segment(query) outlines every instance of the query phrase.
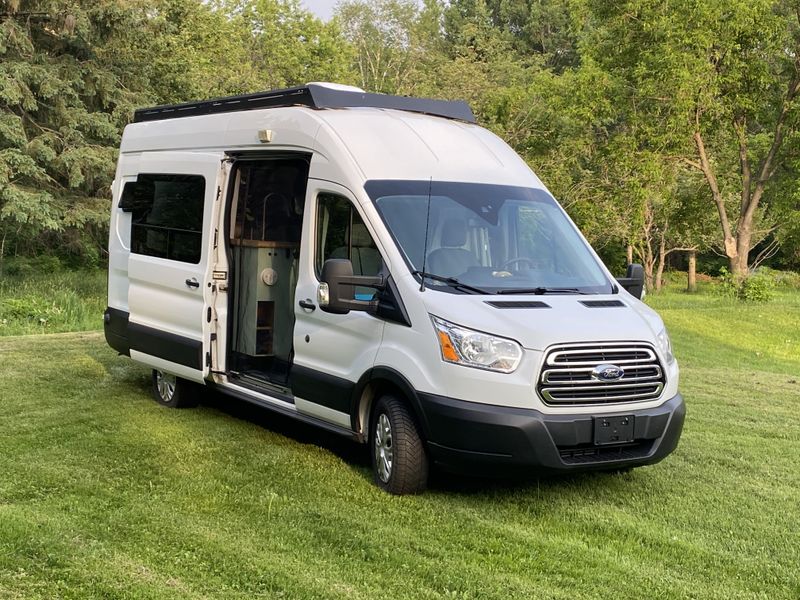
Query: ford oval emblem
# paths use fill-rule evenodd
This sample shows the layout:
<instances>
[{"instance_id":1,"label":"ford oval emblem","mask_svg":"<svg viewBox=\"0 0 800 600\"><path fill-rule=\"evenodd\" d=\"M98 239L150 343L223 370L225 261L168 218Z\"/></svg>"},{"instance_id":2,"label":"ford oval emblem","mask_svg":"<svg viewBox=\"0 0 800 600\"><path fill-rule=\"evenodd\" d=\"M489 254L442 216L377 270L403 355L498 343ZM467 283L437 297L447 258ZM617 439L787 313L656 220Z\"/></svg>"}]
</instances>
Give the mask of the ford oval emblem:
<instances>
[{"instance_id":1,"label":"ford oval emblem","mask_svg":"<svg viewBox=\"0 0 800 600\"><path fill-rule=\"evenodd\" d=\"M624 371L621 367L611 364L601 364L592 369L591 376L594 379L602 381L615 381L620 379L624 376Z\"/></svg>"}]
</instances>

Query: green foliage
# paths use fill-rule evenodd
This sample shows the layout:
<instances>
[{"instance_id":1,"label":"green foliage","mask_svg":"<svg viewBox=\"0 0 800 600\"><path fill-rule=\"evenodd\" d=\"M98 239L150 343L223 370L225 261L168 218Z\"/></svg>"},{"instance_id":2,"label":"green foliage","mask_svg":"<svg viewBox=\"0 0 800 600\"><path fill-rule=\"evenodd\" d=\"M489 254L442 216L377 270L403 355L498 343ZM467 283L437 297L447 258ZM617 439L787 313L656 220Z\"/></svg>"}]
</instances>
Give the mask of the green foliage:
<instances>
[{"instance_id":1,"label":"green foliage","mask_svg":"<svg viewBox=\"0 0 800 600\"><path fill-rule=\"evenodd\" d=\"M766 302L772 300L774 296L774 283L771 278L760 274L755 274L757 275L746 278L741 282L738 296L741 300L751 302Z\"/></svg>"},{"instance_id":2,"label":"green foliage","mask_svg":"<svg viewBox=\"0 0 800 600\"><path fill-rule=\"evenodd\" d=\"M8 261L0 280L0 336L40 333L93 330L102 327L102 316L106 303L106 273L100 270L66 271L56 257L44 256L33 259L17 259Z\"/></svg>"},{"instance_id":3,"label":"green foliage","mask_svg":"<svg viewBox=\"0 0 800 600\"><path fill-rule=\"evenodd\" d=\"M737 298L739 295L740 283L736 278L726 267L722 267L720 270L718 283L714 290L717 295L729 298Z\"/></svg>"},{"instance_id":4,"label":"green foliage","mask_svg":"<svg viewBox=\"0 0 800 600\"><path fill-rule=\"evenodd\" d=\"M118 66L102 55L109 29L109 4L86 3L68 7L54 2L26 2L25 12L6 14L0 21L0 188L0 231L4 237L9 228L33 236L47 230L60 231L67 227L98 227L106 218L108 189L112 180L120 131L133 107L143 97L132 93L126 84L128 79ZM116 25L119 32L142 27L141 13L132 12ZM105 210L86 210L101 205Z\"/></svg>"},{"instance_id":5,"label":"green foliage","mask_svg":"<svg viewBox=\"0 0 800 600\"><path fill-rule=\"evenodd\" d=\"M718 226L688 237L706 238L713 231L716 245L728 255L732 269L746 277L747 254L778 222L789 195L779 192L782 161L790 159L798 147L784 142L798 132L798 82L793 57L800 46L798 19L792 3L768 0L761 1L658 3L634 0L624 2L589 0L580 4L587 23L581 43L582 53L625 82L618 100L625 120L638 130L639 145L656 150L663 160L678 163L688 176L703 182L701 196L706 209L701 222L712 224L716 218ZM684 232L699 221L681 216L679 223Z\"/></svg>"},{"instance_id":6,"label":"green foliage","mask_svg":"<svg viewBox=\"0 0 800 600\"><path fill-rule=\"evenodd\" d=\"M349 50L340 38L336 24L324 24L299 7L297 0L256 0L245 2L206 2L202 0L78 0L67 4L50 0L37 0L25 3L11 2L0 16L0 263L7 254L57 253L80 265L98 264L105 245L110 193L121 132L136 107L280 87L321 79L343 80L349 78Z\"/></svg>"},{"instance_id":7,"label":"green foliage","mask_svg":"<svg viewBox=\"0 0 800 600\"><path fill-rule=\"evenodd\" d=\"M779 289L796 290L800 290L800 273L796 272L772 269L768 267L760 267L758 270L759 275L769 278L773 283L775 287Z\"/></svg>"},{"instance_id":8,"label":"green foliage","mask_svg":"<svg viewBox=\"0 0 800 600\"><path fill-rule=\"evenodd\" d=\"M796 183L800 168L800 100L790 93L800 30L793 7L784 0L664 3L629 0L524 1L520 0L343 0L332 23L323 23L301 7L299 0L96 0L13 2L0 17L0 256L56 253L74 266L103 263L109 193L121 131L136 106L212 97L325 80L356 84L372 91L468 100L482 124L508 141L546 182L593 244L610 257L611 250L631 245L650 271L657 267L661 245L667 254L679 248L724 251L718 207L712 202L708 178L698 167L696 135L702 136L733 233L751 232L744 245L760 249L773 241L779 246L770 264L797 269L800 265L800 207ZM759 195L758 207L746 212L743 194ZM748 188L743 164L752 172ZM752 211L751 222L739 219Z\"/></svg>"},{"instance_id":9,"label":"green foliage","mask_svg":"<svg viewBox=\"0 0 800 600\"><path fill-rule=\"evenodd\" d=\"M3 265L3 269L0 274L12 277L26 277L38 274L55 274L62 270L63 265L57 256L44 255L31 258L19 257L6 260Z\"/></svg>"},{"instance_id":10,"label":"green foliage","mask_svg":"<svg viewBox=\"0 0 800 600\"><path fill-rule=\"evenodd\" d=\"M735 298L742 301L759 303L768 302L774 298L775 281L772 274L760 271L750 277L742 278L736 276L723 267L720 271L719 282L714 290L718 295L730 298Z\"/></svg>"}]
</instances>

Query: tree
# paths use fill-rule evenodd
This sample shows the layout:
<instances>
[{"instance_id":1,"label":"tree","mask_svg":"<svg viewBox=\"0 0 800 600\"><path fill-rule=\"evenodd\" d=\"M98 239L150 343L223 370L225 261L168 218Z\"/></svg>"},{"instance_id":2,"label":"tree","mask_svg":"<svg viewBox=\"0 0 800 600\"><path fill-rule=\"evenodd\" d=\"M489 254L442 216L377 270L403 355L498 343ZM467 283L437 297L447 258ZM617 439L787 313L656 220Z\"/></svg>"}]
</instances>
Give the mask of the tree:
<instances>
[{"instance_id":1,"label":"tree","mask_svg":"<svg viewBox=\"0 0 800 600\"><path fill-rule=\"evenodd\" d=\"M354 75L350 68L351 50L342 36L337 23L324 23L302 7L298 0L217 0L216 6L230 19L235 29L236 59L231 71L242 70L249 75L241 82L242 91L257 91L301 85L313 81L331 80L346 83L354 81Z\"/></svg>"},{"instance_id":2,"label":"tree","mask_svg":"<svg viewBox=\"0 0 800 600\"><path fill-rule=\"evenodd\" d=\"M800 51L797 16L790 3L767 0L706 1L698 0L677 4L631 1L589 0L583 3L584 34L580 45L584 52L626 81L631 91L628 99L651 125L650 142L664 154L697 170L705 179L709 197L717 213L721 237L719 246L729 259L731 270L738 278L747 275L750 250L776 226L772 216L781 199L769 193L785 155L784 139L797 130L799 78L797 56Z\"/></svg>"},{"instance_id":3,"label":"tree","mask_svg":"<svg viewBox=\"0 0 800 600\"><path fill-rule=\"evenodd\" d=\"M48 0L26 2L9 2L0 14L0 261L12 241L16 249L31 253L52 248L96 261L105 244L110 192L122 128L130 121L136 107L197 99L303 83L310 79L348 77L347 49L334 25L324 25L291 0L260 0L237 4L210 3L202 0L78 0L69 4Z\"/></svg>"},{"instance_id":4,"label":"tree","mask_svg":"<svg viewBox=\"0 0 800 600\"><path fill-rule=\"evenodd\" d=\"M421 55L415 34L419 12L416 2L409 0L374 0L367 2L360 0L345 0L337 6L336 15L345 36L355 49L354 61L359 86L369 91L392 94L411 87L409 77L415 66L415 62Z\"/></svg>"},{"instance_id":5,"label":"tree","mask_svg":"<svg viewBox=\"0 0 800 600\"><path fill-rule=\"evenodd\" d=\"M43 231L63 231L68 228L90 237L93 228L107 219L107 196L113 175L119 132L135 104L143 97L130 90L136 75L127 76L102 49L112 49L110 29L136 32L142 25L141 16L112 3L83 3L67 8L56 2L28 2L24 12L12 3L0 19L0 200L0 247L5 253L6 239L11 235L18 242L33 239Z\"/></svg>"}]
</instances>

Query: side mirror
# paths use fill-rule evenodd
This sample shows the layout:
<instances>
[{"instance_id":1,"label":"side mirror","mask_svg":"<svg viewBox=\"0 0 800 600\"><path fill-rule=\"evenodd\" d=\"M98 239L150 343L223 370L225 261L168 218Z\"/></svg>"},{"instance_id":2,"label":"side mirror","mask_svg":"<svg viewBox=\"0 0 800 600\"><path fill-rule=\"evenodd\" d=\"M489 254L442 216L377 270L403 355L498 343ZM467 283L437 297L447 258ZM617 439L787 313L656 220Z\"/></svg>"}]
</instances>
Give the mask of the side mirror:
<instances>
[{"instance_id":1,"label":"side mirror","mask_svg":"<svg viewBox=\"0 0 800 600\"><path fill-rule=\"evenodd\" d=\"M645 275L644 269L642 265L637 263L633 263L628 265L625 278L618 278L617 280L620 285L627 290L630 294L639 299L643 299L644 295Z\"/></svg>"},{"instance_id":2,"label":"side mirror","mask_svg":"<svg viewBox=\"0 0 800 600\"><path fill-rule=\"evenodd\" d=\"M382 276L354 276L352 262L348 259L327 259L323 265L318 292L318 304L323 311L335 314L346 314L351 310L375 312L378 306L377 300L355 300L355 287L358 286L374 288L379 290L384 288L386 282Z\"/></svg>"}]
</instances>

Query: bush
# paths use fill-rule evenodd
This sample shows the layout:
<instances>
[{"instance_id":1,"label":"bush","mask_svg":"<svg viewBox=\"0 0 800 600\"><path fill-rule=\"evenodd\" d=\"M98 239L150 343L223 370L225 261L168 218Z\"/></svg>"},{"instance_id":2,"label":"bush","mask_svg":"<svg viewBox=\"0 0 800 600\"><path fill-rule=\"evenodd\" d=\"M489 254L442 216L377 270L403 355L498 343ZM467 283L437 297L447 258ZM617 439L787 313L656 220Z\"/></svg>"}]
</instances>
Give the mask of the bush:
<instances>
[{"instance_id":1,"label":"bush","mask_svg":"<svg viewBox=\"0 0 800 600\"><path fill-rule=\"evenodd\" d=\"M729 272L726 267L721 267L718 282L714 289L714 293L720 296L734 298L738 296L738 283L732 273Z\"/></svg>"},{"instance_id":2,"label":"bush","mask_svg":"<svg viewBox=\"0 0 800 600\"><path fill-rule=\"evenodd\" d=\"M749 302L766 302L772 299L774 295L775 284L774 277L771 273L760 270L756 273L744 279L739 280L723 266L720 270L719 282L715 288L715 293L721 296L733 298Z\"/></svg>"},{"instance_id":3,"label":"bush","mask_svg":"<svg viewBox=\"0 0 800 600\"><path fill-rule=\"evenodd\" d=\"M62 271L63 265L58 257L49 255L44 255L32 258L22 257L4 258L3 270L6 275L14 277L29 277L40 274L54 274Z\"/></svg>"},{"instance_id":4,"label":"bush","mask_svg":"<svg viewBox=\"0 0 800 600\"><path fill-rule=\"evenodd\" d=\"M759 274L754 274L740 282L738 293L739 300L754 302L767 302L773 298L775 285L772 279L768 276Z\"/></svg>"},{"instance_id":5,"label":"bush","mask_svg":"<svg viewBox=\"0 0 800 600\"><path fill-rule=\"evenodd\" d=\"M760 267L757 274L766 276L770 278L776 287L780 288L800 290L800 273L789 271L783 271L774 269L767 267Z\"/></svg>"}]
</instances>

